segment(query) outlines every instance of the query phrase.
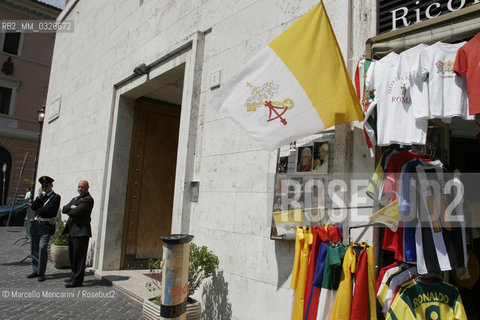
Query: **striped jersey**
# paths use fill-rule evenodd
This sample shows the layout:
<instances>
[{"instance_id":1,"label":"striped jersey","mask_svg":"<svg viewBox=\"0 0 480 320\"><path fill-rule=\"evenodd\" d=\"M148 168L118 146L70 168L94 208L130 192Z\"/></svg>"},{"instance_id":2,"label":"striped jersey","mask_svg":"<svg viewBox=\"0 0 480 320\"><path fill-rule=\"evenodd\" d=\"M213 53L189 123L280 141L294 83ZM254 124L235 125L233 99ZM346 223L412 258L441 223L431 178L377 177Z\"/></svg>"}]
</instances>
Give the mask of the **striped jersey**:
<instances>
[{"instance_id":1,"label":"striped jersey","mask_svg":"<svg viewBox=\"0 0 480 320\"><path fill-rule=\"evenodd\" d=\"M417 182L417 199L416 203L417 215L417 222L415 232L416 253L418 273L423 274L440 272L465 267L466 263L466 239L463 218L463 198L457 187L451 187L452 183L458 185L459 180L453 176L447 182L444 178L444 168L436 162L425 162L415 167ZM454 209L449 213L449 207Z\"/></svg>"}]
</instances>

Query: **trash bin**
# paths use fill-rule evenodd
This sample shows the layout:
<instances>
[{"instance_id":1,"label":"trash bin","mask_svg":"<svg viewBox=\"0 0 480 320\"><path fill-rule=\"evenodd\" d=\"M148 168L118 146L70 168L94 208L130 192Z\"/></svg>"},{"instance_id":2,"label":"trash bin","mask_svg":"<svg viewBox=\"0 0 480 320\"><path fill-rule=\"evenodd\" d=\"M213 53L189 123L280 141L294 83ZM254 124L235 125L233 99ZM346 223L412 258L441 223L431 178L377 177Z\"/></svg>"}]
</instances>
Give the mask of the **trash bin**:
<instances>
[{"instance_id":1,"label":"trash bin","mask_svg":"<svg viewBox=\"0 0 480 320\"><path fill-rule=\"evenodd\" d=\"M162 236L161 239L164 243L163 255L162 284L161 307L161 319L177 319L182 320L186 319L186 313L188 290L189 249L191 240L193 239L193 235L179 234L174 234L166 236Z\"/></svg>"}]
</instances>

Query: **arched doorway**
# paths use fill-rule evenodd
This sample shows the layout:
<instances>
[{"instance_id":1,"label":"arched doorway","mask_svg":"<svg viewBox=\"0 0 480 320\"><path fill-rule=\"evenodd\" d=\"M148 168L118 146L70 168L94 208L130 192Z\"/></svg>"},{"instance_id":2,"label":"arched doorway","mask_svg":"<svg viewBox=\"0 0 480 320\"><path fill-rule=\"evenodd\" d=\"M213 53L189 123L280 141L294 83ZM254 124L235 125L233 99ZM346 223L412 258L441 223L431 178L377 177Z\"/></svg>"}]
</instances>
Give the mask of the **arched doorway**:
<instances>
[{"instance_id":1,"label":"arched doorway","mask_svg":"<svg viewBox=\"0 0 480 320\"><path fill-rule=\"evenodd\" d=\"M1 205L5 205L7 201L8 195L8 189L10 177L12 159L10 153L4 148L0 146L0 167L1 171L0 182L0 203Z\"/></svg>"}]
</instances>

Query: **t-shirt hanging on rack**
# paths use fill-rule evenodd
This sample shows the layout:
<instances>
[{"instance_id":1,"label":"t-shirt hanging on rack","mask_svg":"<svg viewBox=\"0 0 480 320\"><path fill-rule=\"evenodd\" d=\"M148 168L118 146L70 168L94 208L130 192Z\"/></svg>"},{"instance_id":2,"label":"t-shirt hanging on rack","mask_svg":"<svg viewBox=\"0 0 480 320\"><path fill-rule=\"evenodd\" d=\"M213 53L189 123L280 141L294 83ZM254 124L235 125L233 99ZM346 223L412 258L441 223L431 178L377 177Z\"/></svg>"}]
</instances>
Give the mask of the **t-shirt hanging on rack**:
<instances>
[{"instance_id":1,"label":"t-shirt hanging on rack","mask_svg":"<svg viewBox=\"0 0 480 320\"><path fill-rule=\"evenodd\" d=\"M455 62L454 71L457 75L462 75L466 74L469 103L469 114L471 115L480 113L480 41L480 33L479 33L458 50Z\"/></svg>"},{"instance_id":2,"label":"t-shirt hanging on rack","mask_svg":"<svg viewBox=\"0 0 480 320\"><path fill-rule=\"evenodd\" d=\"M411 194L415 196L415 192L410 193L410 189L416 187L413 178L411 182L411 173L417 165L421 164L422 160L418 159L414 159L403 166L399 181L400 184L398 189L399 193L399 213L400 219L404 222L403 237L403 245L404 257L403 261L408 262L416 262L416 253L415 232L417 220L416 218L417 212L415 208L410 211ZM413 180L413 186L411 185Z\"/></svg>"},{"instance_id":3,"label":"t-shirt hanging on rack","mask_svg":"<svg viewBox=\"0 0 480 320\"><path fill-rule=\"evenodd\" d=\"M453 72L457 50L466 43L451 44L440 42L436 43L423 49L411 66L411 74L414 79L420 77L428 81L428 91L429 113L428 118L438 118L445 119L458 116L471 121L474 118L468 115L467 100L467 90L465 77L457 75Z\"/></svg>"},{"instance_id":4,"label":"t-shirt hanging on rack","mask_svg":"<svg viewBox=\"0 0 480 320\"><path fill-rule=\"evenodd\" d=\"M376 295L377 303L377 313L378 317L382 317L382 312L385 302L389 288L391 280L402 273L409 268L406 264L403 264L398 267L393 268L388 270L383 277L381 286L380 286L378 291Z\"/></svg>"},{"instance_id":5,"label":"t-shirt hanging on rack","mask_svg":"<svg viewBox=\"0 0 480 320\"><path fill-rule=\"evenodd\" d=\"M417 276L417 268L414 266L397 274L392 278L390 282L386 293L382 310L383 314L387 313L393 301L395 294L401 285Z\"/></svg>"},{"instance_id":6,"label":"t-shirt hanging on rack","mask_svg":"<svg viewBox=\"0 0 480 320\"><path fill-rule=\"evenodd\" d=\"M400 319L404 320L417 319L448 319L467 320L466 315L460 294L457 288L450 284L439 279L431 282L425 282L418 278L414 278L408 282L406 288L399 292L395 298L386 316L385 320L395 320Z\"/></svg>"},{"instance_id":7,"label":"t-shirt hanging on rack","mask_svg":"<svg viewBox=\"0 0 480 320\"><path fill-rule=\"evenodd\" d=\"M422 119L416 119L411 107L411 98L406 87L406 79L400 78L397 74L398 54L392 52L373 64L368 71L366 79L366 86L368 91L375 90L375 100L370 106L372 109L376 104L377 116L377 145L384 146L394 143L411 145L412 144L425 144L426 140L427 126L427 121Z\"/></svg>"},{"instance_id":8,"label":"t-shirt hanging on rack","mask_svg":"<svg viewBox=\"0 0 480 320\"><path fill-rule=\"evenodd\" d=\"M466 266L466 240L465 231L463 223L463 200L455 206L454 211L450 217L447 216L446 209L450 203L445 188L445 182L443 176L443 167L438 165L437 161L434 162L421 164L415 167L417 177L419 184L419 193L417 197L417 215L418 219L415 236L416 242L417 265L419 274L424 274L461 268ZM434 191L435 189L431 182L433 178L436 178L440 187L441 195ZM460 191L454 188L457 194ZM454 217L458 222L452 221Z\"/></svg>"},{"instance_id":9,"label":"t-shirt hanging on rack","mask_svg":"<svg viewBox=\"0 0 480 320\"><path fill-rule=\"evenodd\" d=\"M395 261L395 262L388 266L384 267L380 270L379 274L375 283L375 292L377 293L384 282L383 283L383 279L387 271L393 268L395 268L400 267L401 263L397 261Z\"/></svg>"},{"instance_id":10,"label":"t-shirt hanging on rack","mask_svg":"<svg viewBox=\"0 0 480 320\"><path fill-rule=\"evenodd\" d=\"M428 157L409 151L411 150L404 150L391 156L387 168L385 176L385 180L382 192L382 204L386 204L397 199L397 186L403 166L413 159L417 159L422 158L428 161ZM383 249L393 251L395 252L395 259L399 260L403 260L403 221L399 221L399 226L396 232L394 232L388 228L385 228L384 239L382 246Z\"/></svg>"},{"instance_id":11,"label":"t-shirt hanging on rack","mask_svg":"<svg viewBox=\"0 0 480 320\"><path fill-rule=\"evenodd\" d=\"M415 118L429 118L429 108L428 83L423 77L411 72L413 60L414 62L424 49L428 46L424 44L420 44L416 46L400 53L397 68L397 75L400 79L404 79L407 86L404 90L407 90L411 100L410 108Z\"/></svg>"}]
</instances>

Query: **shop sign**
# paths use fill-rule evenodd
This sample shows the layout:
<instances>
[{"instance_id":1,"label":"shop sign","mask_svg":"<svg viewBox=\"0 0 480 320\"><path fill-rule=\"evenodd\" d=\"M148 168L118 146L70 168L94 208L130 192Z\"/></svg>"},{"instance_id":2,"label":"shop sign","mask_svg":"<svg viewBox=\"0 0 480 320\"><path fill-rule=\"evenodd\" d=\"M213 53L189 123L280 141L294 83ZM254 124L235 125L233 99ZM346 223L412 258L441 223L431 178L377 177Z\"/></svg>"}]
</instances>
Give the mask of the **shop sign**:
<instances>
[{"instance_id":1,"label":"shop sign","mask_svg":"<svg viewBox=\"0 0 480 320\"><path fill-rule=\"evenodd\" d=\"M377 20L378 22L378 34L391 31L417 23L423 21L435 18L443 14L457 11L461 9L475 4L479 4L480 0L450 0L424 1L416 0L404 1L378 0L377 6L378 12Z\"/></svg>"}]
</instances>

